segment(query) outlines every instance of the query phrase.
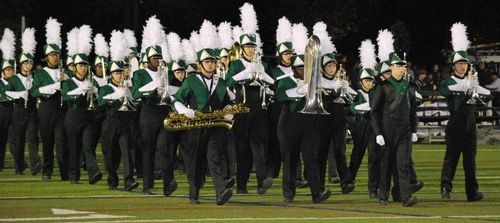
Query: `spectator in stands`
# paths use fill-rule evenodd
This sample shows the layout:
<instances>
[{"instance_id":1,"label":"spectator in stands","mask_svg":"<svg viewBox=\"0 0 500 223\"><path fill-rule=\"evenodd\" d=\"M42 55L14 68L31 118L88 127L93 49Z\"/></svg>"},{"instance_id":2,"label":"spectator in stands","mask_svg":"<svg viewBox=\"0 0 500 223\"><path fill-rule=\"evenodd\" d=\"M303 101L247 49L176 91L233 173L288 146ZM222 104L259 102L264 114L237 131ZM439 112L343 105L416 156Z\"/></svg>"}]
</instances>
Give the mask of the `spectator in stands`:
<instances>
[{"instance_id":1,"label":"spectator in stands","mask_svg":"<svg viewBox=\"0 0 500 223\"><path fill-rule=\"evenodd\" d=\"M437 91L438 89L438 82L435 78L435 75L431 73L429 73L428 75L427 73L426 84L426 88L425 90L433 91Z\"/></svg>"},{"instance_id":2,"label":"spectator in stands","mask_svg":"<svg viewBox=\"0 0 500 223\"><path fill-rule=\"evenodd\" d=\"M416 80L415 75L415 73L413 69L412 62L407 60L407 70L410 82L414 82Z\"/></svg>"},{"instance_id":3,"label":"spectator in stands","mask_svg":"<svg viewBox=\"0 0 500 223\"><path fill-rule=\"evenodd\" d=\"M500 79L498 79L498 72L493 72L491 75L491 84L485 85L486 88L490 90L491 90L493 98L492 102L492 106L495 107L499 107L500 105Z\"/></svg>"},{"instance_id":4,"label":"spectator in stands","mask_svg":"<svg viewBox=\"0 0 500 223\"><path fill-rule=\"evenodd\" d=\"M415 82L415 84L417 88L417 90L427 90L427 84L426 80L427 78L427 74L425 69L419 69L417 73L417 78Z\"/></svg>"},{"instance_id":5,"label":"spectator in stands","mask_svg":"<svg viewBox=\"0 0 500 223\"><path fill-rule=\"evenodd\" d=\"M483 61L482 61L478 64L477 73L478 71L479 84L482 86L484 86L491 83L490 76L491 76L489 71L487 70L486 63Z\"/></svg>"}]
</instances>

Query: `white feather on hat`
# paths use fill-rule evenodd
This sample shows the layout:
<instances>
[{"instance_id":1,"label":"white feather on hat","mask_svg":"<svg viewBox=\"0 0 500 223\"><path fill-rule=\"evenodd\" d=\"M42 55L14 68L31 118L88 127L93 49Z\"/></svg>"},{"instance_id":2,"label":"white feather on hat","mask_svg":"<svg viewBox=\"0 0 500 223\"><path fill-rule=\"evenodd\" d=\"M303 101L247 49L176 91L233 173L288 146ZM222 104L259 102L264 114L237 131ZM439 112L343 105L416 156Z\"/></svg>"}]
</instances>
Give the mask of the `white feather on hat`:
<instances>
[{"instance_id":1,"label":"white feather on hat","mask_svg":"<svg viewBox=\"0 0 500 223\"><path fill-rule=\"evenodd\" d=\"M291 42L292 40L292 25L288 19L284 16L278 20L278 26L276 32L276 45L286 42Z\"/></svg>"},{"instance_id":2,"label":"white feather on hat","mask_svg":"<svg viewBox=\"0 0 500 223\"><path fill-rule=\"evenodd\" d=\"M378 37L377 36L378 52L378 57L380 61L381 62L389 60L389 57L390 53L394 52L394 48L393 44L394 42L393 35L389 30L385 29L383 30L379 30Z\"/></svg>"},{"instance_id":3,"label":"white feather on hat","mask_svg":"<svg viewBox=\"0 0 500 223\"><path fill-rule=\"evenodd\" d=\"M162 53L162 57L163 61L168 62L171 60L170 54L170 50L168 46L167 34L164 31L162 35L162 40L160 44L159 45L161 48Z\"/></svg>"},{"instance_id":4,"label":"white feather on hat","mask_svg":"<svg viewBox=\"0 0 500 223\"><path fill-rule=\"evenodd\" d=\"M367 39L361 42L361 46L358 48L359 52L360 63L363 68L368 69L374 69L375 65L377 64L375 50L375 46L370 39Z\"/></svg>"},{"instance_id":5,"label":"white feather on hat","mask_svg":"<svg viewBox=\"0 0 500 223\"><path fill-rule=\"evenodd\" d=\"M313 34L317 36L319 38L321 45L321 50L322 54L337 52L335 45L333 43L331 38L328 33L327 29L327 25L323 22L317 22L313 27Z\"/></svg>"},{"instance_id":6,"label":"white feather on hat","mask_svg":"<svg viewBox=\"0 0 500 223\"><path fill-rule=\"evenodd\" d=\"M129 29L124 29L123 33L126 40L126 41L128 48L133 47L137 47L137 41L135 35L133 31Z\"/></svg>"},{"instance_id":7,"label":"white feather on hat","mask_svg":"<svg viewBox=\"0 0 500 223\"><path fill-rule=\"evenodd\" d=\"M170 32L167 36L169 50L171 57L172 60L178 61L182 59L183 59L184 52L181 45L181 40L178 34L173 32Z\"/></svg>"},{"instance_id":8,"label":"white feather on hat","mask_svg":"<svg viewBox=\"0 0 500 223\"><path fill-rule=\"evenodd\" d=\"M142 47L140 48L144 48L144 51L148 46L149 47L162 44L164 33L164 29L160 22L160 20L156 18L156 15L152 15L146 22L146 24L143 29L142 40Z\"/></svg>"},{"instance_id":9,"label":"white feather on hat","mask_svg":"<svg viewBox=\"0 0 500 223\"><path fill-rule=\"evenodd\" d=\"M58 20L51 17L47 20L47 22L45 27L46 29L46 43L49 44L55 44L61 48L62 48L62 44L60 35L61 29L62 24L57 21Z\"/></svg>"},{"instance_id":10,"label":"white feather on hat","mask_svg":"<svg viewBox=\"0 0 500 223\"><path fill-rule=\"evenodd\" d=\"M261 39L260 34L257 33L256 36L256 43L257 47L256 48L256 52L260 53L261 55L263 51L263 49L262 51L263 45L263 43Z\"/></svg>"},{"instance_id":11,"label":"white feather on hat","mask_svg":"<svg viewBox=\"0 0 500 223\"><path fill-rule=\"evenodd\" d=\"M258 28L258 22L256 13L252 4L248 3L244 3L244 4L240 9L241 26L244 34L257 34Z\"/></svg>"},{"instance_id":12,"label":"white feather on hat","mask_svg":"<svg viewBox=\"0 0 500 223\"><path fill-rule=\"evenodd\" d=\"M184 50L185 60L187 64L196 62L196 53L191 42L187 39L183 39L182 42L182 49Z\"/></svg>"},{"instance_id":13,"label":"white feather on hat","mask_svg":"<svg viewBox=\"0 0 500 223\"><path fill-rule=\"evenodd\" d=\"M463 24L459 22L458 22L454 24L453 25L450 30L451 32L451 39L452 37L451 43L454 51L466 51L470 46L470 41L468 40L467 33L467 27Z\"/></svg>"},{"instance_id":14,"label":"white feather on hat","mask_svg":"<svg viewBox=\"0 0 500 223\"><path fill-rule=\"evenodd\" d=\"M13 31L8 28L5 28L4 31L2 38L0 42L0 49L2 52L2 56L3 60L14 60L15 58L15 35Z\"/></svg>"},{"instance_id":15,"label":"white feather on hat","mask_svg":"<svg viewBox=\"0 0 500 223\"><path fill-rule=\"evenodd\" d=\"M232 31L231 24L228 22L221 22L218 27L218 33L220 45L221 48L225 48L230 49L233 43L234 43L232 35Z\"/></svg>"},{"instance_id":16,"label":"white feather on hat","mask_svg":"<svg viewBox=\"0 0 500 223\"><path fill-rule=\"evenodd\" d=\"M92 30L90 26L88 25L82 25L79 30L78 33L78 42L77 46L78 48L77 52L80 53L82 53L86 55L89 55L91 51L92 47Z\"/></svg>"},{"instance_id":17,"label":"white feather on hat","mask_svg":"<svg viewBox=\"0 0 500 223\"><path fill-rule=\"evenodd\" d=\"M121 32L117 30L113 30L111 34L110 43L110 52L111 60L114 61L119 61L123 60L127 57L128 53L128 43L124 34L124 33Z\"/></svg>"},{"instance_id":18,"label":"white feather on hat","mask_svg":"<svg viewBox=\"0 0 500 223\"><path fill-rule=\"evenodd\" d=\"M305 49L308 43L308 31L306 27L301 23L296 23L298 24L293 24L292 29L292 43L294 47L296 53L300 55L305 53Z\"/></svg>"},{"instance_id":19,"label":"white feather on hat","mask_svg":"<svg viewBox=\"0 0 500 223\"><path fill-rule=\"evenodd\" d=\"M218 39L216 26L212 24L213 23L207 20L204 20L199 32L200 32L200 45L198 50L203 50L201 49L209 48L213 49L217 48L217 41Z\"/></svg>"},{"instance_id":20,"label":"white feather on hat","mask_svg":"<svg viewBox=\"0 0 500 223\"><path fill-rule=\"evenodd\" d=\"M67 53L69 57L71 57L76 54L78 53L78 45L77 47L78 42L78 38L79 28L77 27L75 27L67 33L67 40L66 47L68 52Z\"/></svg>"},{"instance_id":21,"label":"white feather on hat","mask_svg":"<svg viewBox=\"0 0 500 223\"><path fill-rule=\"evenodd\" d=\"M34 55L35 53L37 42L36 43L35 33L35 29L33 28L26 28L23 33L22 36L22 52L23 54L27 54Z\"/></svg>"},{"instance_id":22,"label":"white feather on hat","mask_svg":"<svg viewBox=\"0 0 500 223\"><path fill-rule=\"evenodd\" d=\"M243 33L243 29L239 26L233 26L232 31L232 35L234 42L238 42L239 44L239 38Z\"/></svg>"},{"instance_id":23,"label":"white feather on hat","mask_svg":"<svg viewBox=\"0 0 500 223\"><path fill-rule=\"evenodd\" d=\"M192 31L190 35L190 37L189 39L194 50L196 52L201 49L200 44L200 36L198 32L199 31Z\"/></svg>"},{"instance_id":24,"label":"white feather on hat","mask_svg":"<svg viewBox=\"0 0 500 223\"><path fill-rule=\"evenodd\" d=\"M95 53L97 56L108 57L109 55L109 47L104 37L101 33L98 33L94 38L95 49Z\"/></svg>"}]
</instances>

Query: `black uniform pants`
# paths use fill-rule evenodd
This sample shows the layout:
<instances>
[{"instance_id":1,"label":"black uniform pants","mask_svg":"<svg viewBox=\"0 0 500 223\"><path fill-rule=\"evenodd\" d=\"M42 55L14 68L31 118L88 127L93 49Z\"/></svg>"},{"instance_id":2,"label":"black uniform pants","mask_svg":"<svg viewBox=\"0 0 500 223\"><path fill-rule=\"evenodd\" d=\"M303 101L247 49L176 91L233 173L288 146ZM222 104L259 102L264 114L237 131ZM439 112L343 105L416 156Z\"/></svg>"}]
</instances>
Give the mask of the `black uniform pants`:
<instances>
[{"instance_id":1,"label":"black uniform pants","mask_svg":"<svg viewBox=\"0 0 500 223\"><path fill-rule=\"evenodd\" d=\"M52 96L51 98L46 100L42 99L38 111L38 116L39 130L43 145L43 157L42 172L44 176L52 176L54 165L54 143L56 147L56 155L60 172L61 180L68 180L68 164L69 154L67 146L66 131L64 124L65 116L65 112L60 105L60 98L56 96Z\"/></svg>"},{"instance_id":2,"label":"black uniform pants","mask_svg":"<svg viewBox=\"0 0 500 223\"><path fill-rule=\"evenodd\" d=\"M185 162L189 185L189 199L198 199L199 191L203 184L207 169L207 165L211 175L215 188L216 195L218 198L226 188L227 183L226 183L229 178L229 172L225 158L227 157L227 153L226 140L227 130L221 127L215 127L211 128L206 128L187 130L186 133L186 146L181 147L183 158Z\"/></svg>"},{"instance_id":3,"label":"black uniform pants","mask_svg":"<svg viewBox=\"0 0 500 223\"><path fill-rule=\"evenodd\" d=\"M130 124L132 121L126 116L122 117L107 117L102 133L103 151L106 153L105 160L106 167L108 171L108 186L117 187L119 183L118 170L121 159L122 163L124 184L125 187L135 182L133 175L133 166L131 150L130 131Z\"/></svg>"},{"instance_id":4,"label":"black uniform pants","mask_svg":"<svg viewBox=\"0 0 500 223\"><path fill-rule=\"evenodd\" d=\"M94 134L93 132L95 127L94 122L93 124L94 119L92 111L87 111L87 108L81 108L81 110L68 110L65 120L65 124L67 136L69 152L69 179L72 181L80 181L80 155L83 154L85 161L89 180L99 172L98 164L93 150Z\"/></svg>"},{"instance_id":5,"label":"black uniform pants","mask_svg":"<svg viewBox=\"0 0 500 223\"><path fill-rule=\"evenodd\" d=\"M391 175L393 172L397 173L397 178L398 182L395 182L395 186L399 184L399 188L401 199L404 202L411 197L412 194L410 185L411 183L411 154L412 150L411 135L411 129L409 123L403 123L389 118L384 121L384 131L383 135L386 145L383 149L380 167L381 171L380 176L379 195L381 200L388 200L391 182Z\"/></svg>"},{"instance_id":6,"label":"black uniform pants","mask_svg":"<svg viewBox=\"0 0 500 223\"><path fill-rule=\"evenodd\" d=\"M140 124L140 116L142 107L140 103L138 103L136 109L136 111L133 111L133 121L130 126L131 130L132 148L133 165L135 169L137 176L138 176L142 177L143 173L143 166L142 162L143 156L142 141L142 132Z\"/></svg>"},{"instance_id":7,"label":"black uniform pants","mask_svg":"<svg viewBox=\"0 0 500 223\"><path fill-rule=\"evenodd\" d=\"M278 102L270 103L269 110L269 136L268 159L267 163L268 169L268 175L276 179L279 175L282 159L281 161L280 147L277 132L278 121L281 113L282 103Z\"/></svg>"},{"instance_id":8,"label":"black uniform pants","mask_svg":"<svg viewBox=\"0 0 500 223\"><path fill-rule=\"evenodd\" d=\"M257 185L260 188L264 179L268 177L267 163L268 143L268 136L269 138L268 127L269 124L267 111L257 107L252 107L249 113L236 114L233 128L235 140L237 163L237 173L236 171L237 178L236 180L238 189L246 189L253 163L256 171Z\"/></svg>"},{"instance_id":9,"label":"black uniform pants","mask_svg":"<svg viewBox=\"0 0 500 223\"><path fill-rule=\"evenodd\" d=\"M174 172L176 157L177 148L184 146L183 141L185 137L185 131L175 131L169 132L164 129L161 131L165 131L165 134L160 134L163 136L159 140L163 141L159 145L167 145L159 148L159 153L161 156L161 168L163 180L163 185L164 193L169 188L171 184L174 179Z\"/></svg>"},{"instance_id":10,"label":"black uniform pants","mask_svg":"<svg viewBox=\"0 0 500 223\"><path fill-rule=\"evenodd\" d=\"M350 163L349 168L353 181L356 177L366 151L368 148L368 188L369 192L377 193L378 189L380 174L380 162L381 150L375 147L375 138L369 121L360 119L357 119L352 128L353 147L350 159Z\"/></svg>"},{"instance_id":11,"label":"black uniform pants","mask_svg":"<svg viewBox=\"0 0 500 223\"><path fill-rule=\"evenodd\" d=\"M0 106L0 169L2 169L6 166L4 166L6 150L9 130L9 126L11 121L12 112L13 108L11 103L7 104L1 103Z\"/></svg>"},{"instance_id":12,"label":"black uniform pants","mask_svg":"<svg viewBox=\"0 0 500 223\"><path fill-rule=\"evenodd\" d=\"M475 121L459 120L451 119L448 123L446 129L446 134L445 138L446 142L446 149L441 177L441 188L446 188L451 191L453 186L452 182L454 178L458 162L461 154L463 155L463 166L465 178L465 190L468 197L475 196L478 190L478 185L476 175L476 165L477 143L477 133L475 125Z\"/></svg>"},{"instance_id":13,"label":"black uniform pants","mask_svg":"<svg viewBox=\"0 0 500 223\"><path fill-rule=\"evenodd\" d=\"M38 146L39 142L38 137L38 124L37 113L36 111L28 114L29 118L28 122L27 131L26 133L28 142L29 152L30 165L32 173L34 173L34 171L38 171L37 168L41 168L41 162L39 154L38 155L39 150Z\"/></svg>"},{"instance_id":14,"label":"black uniform pants","mask_svg":"<svg viewBox=\"0 0 500 223\"><path fill-rule=\"evenodd\" d=\"M323 120L319 115L312 115L295 113L291 113L286 104L282 109L278 126L278 135L281 147L281 155L283 159L283 177L282 182L283 196L286 198L294 198L296 190L297 165L300 165L300 157L301 153L304 164L304 170L306 179L308 182L313 197L320 193L322 190L320 176L320 166L318 162L320 135L320 124Z\"/></svg>"},{"instance_id":15,"label":"black uniform pants","mask_svg":"<svg viewBox=\"0 0 500 223\"><path fill-rule=\"evenodd\" d=\"M27 109L21 104L16 104L16 105L13 111L12 118L16 122L12 122L12 130L11 135L13 138L13 151L15 162L15 166L16 172L23 172L25 168L25 149L26 135L28 132L29 148L29 152L30 164L32 171L36 169L40 164L40 159L38 153L37 143L33 136L36 132L36 123L36 113L29 113Z\"/></svg>"},{"instance_id":16,"label":"black uniform pants","mask_svg":"<svg viewBox=\"0 0 500 223\"><path fill-rule=\"evenodd\" d=\"M326 168L327 160L328 158L330 177L332 177L335 170L335 166L341 181L341 185L353 183L351 175L347 166L347 162L345 153L346 149L346 123L345 116L340 116L336 113L331 113L330 115L322 116L323 123L322 121L320 124L322 130L321 133L320 150L319 154L320 174L322 185L325 185Z\"/></svg>"},{"instance_id":17,"label":"black uniform pants","mask_svg":"<svg viewBox=\"0 0 500 223\"><path fill-rule=\"evenodd\" d=\"M144 104L141 111L140 126L142 131L143 153L143 190L152 189L154 185L155 155L157 148L166 148L166 136L167 132L163 126L163 121L168 112L166 106L156 106L148 105Z\"/></svg>"}]
</instances>

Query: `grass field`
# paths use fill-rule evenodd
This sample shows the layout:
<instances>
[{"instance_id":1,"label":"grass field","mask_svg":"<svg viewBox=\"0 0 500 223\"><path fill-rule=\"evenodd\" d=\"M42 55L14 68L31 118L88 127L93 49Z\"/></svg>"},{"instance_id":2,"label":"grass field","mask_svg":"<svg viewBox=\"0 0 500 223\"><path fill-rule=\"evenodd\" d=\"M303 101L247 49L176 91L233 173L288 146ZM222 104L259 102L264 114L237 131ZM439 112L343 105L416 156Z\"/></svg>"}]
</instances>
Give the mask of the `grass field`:
<instances>
[{"instance_id":1,"label":"grass field","mask_svg":"<svg viewBox=\"0 0 500 223\"><path fill-rule=\"evenodd\" d=\"M294 203L288 206L282 201L281 190L281 178L277 179L274 185L265 196L256 195L255 179L253 173L249 188L250 195L235 195L229 202L222 206L216 206L213 187L209 178L205 187L201 192L201 205L189 204L187 196L188 185L185 174L177 172L175 177L179 183L179 188L172 197L162 197L161 181L156 181L158 195L148 196L142 195L140 186L135 192L108 191L105 178L95 185L82 184L76 185L58 181L59 176L54 176L51 182L43 182L40 175L31 176L28 169L23 176L14 176L13 160L8 152L6 160L6 167L0 174L0 222L244 222L248 221L271 222L387 222L411 221L416 222L481 222L500 221L500 148L496 146L479 146L477 158L477 173L480 189L486 197L483 201L471 203L465 201L463 167L459 164L454 182L454 191L452 199L448 201L440 200L439 181L444 149L444 145L425 145L419 144L414 146L413 156L418 179L425 181L425 187L415 195L420 199L418 204L411 208L403 208L400 203L391 203L386 207L368 199L367 186L367 164L366 155L357 178L356 191L347 195L342 195L338 184L327 185L334 193L330 199L320 204L312 204L308 189L300 189ZM86 173L82 172L83 177L82 182L86 182ZM352 145L348 145L349 152Z\"/></svg>"}]
</instances>

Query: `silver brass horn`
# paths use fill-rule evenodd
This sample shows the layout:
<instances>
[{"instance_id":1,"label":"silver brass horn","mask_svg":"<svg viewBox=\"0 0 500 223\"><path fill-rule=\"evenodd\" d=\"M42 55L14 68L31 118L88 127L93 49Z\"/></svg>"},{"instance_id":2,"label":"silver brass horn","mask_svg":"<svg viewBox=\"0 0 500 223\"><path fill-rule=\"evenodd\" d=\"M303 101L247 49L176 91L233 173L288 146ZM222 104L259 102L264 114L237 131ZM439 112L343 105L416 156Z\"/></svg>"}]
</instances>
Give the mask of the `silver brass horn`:
<instances>
[{"instance_id":1,"label":"silver brass horn","mask_svg":"<svg viewBox=\"0 0 500 223\"><path fill-rule=\"evenodd\" d=\"M320 41L317 36L314 35L310 37L305 50L304 75L304 80L305 84L308 84L308 90L306 96L305 107L298 113L309 114L313 114L328 115L329 113L324 109L322 101L322 93L323 89L321 83L320 64L321 58Z\"/></svg>"}]
</instances>

